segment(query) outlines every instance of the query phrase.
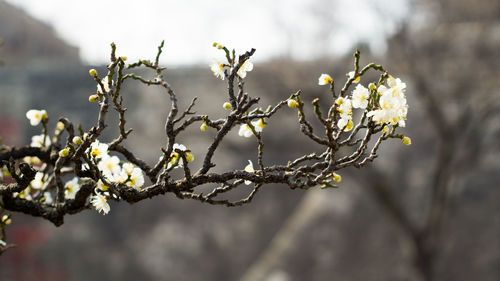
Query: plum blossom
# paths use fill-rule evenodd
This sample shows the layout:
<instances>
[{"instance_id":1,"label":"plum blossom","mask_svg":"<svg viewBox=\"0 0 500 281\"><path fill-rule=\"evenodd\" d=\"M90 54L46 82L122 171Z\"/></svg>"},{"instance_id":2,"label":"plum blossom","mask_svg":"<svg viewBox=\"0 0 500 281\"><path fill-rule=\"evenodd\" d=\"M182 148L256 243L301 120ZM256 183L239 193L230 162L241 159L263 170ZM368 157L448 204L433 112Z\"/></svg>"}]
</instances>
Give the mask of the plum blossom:
<instances>
[{"instance_id":1,"label":"plum blossom","mask_svg":"<svg viewBox=\"0 0 500 281\"><path fill-rule=\"evenodd\" d=\"M96 194L91 196L90 201L90 202L98 212L103 214L104 215L108 214L110 210L110 207L107 201L106 197L98 193L96 188L96 191L95 189Z\"/></svg>"},{"instance_id":2,"label":"plum blossom","mask_svg":"<svg viewBox=\"0 0 500 281\"><path fill-rule=\"evenodd\" d=\"M51 143L50 139L46 134L45 137L42 133L42 135L38 135L32 136L30 146L35 147L47 147L51 145Z\"/></svg>"},{"instance_id":3,"label":"plum blossom","mask_svg":"<svg viewBox=\"0 0 500 281\"><path fill-rule=\"evenodd\" d=\"M253 63L252 63L248 60L246 60L240 67L237 72L237 75L242 78L245 78L247 74L245 73L253 70Z\"/></svg>"},{"instance_id":4,"label":"plum blossom","mask_svg":"<svg viewBox=\"0 0 500 281\"><path fill-rule=\"evenodd\" d=\"M378 124L386 124L397 125L401 127L405 127L405 122L407 114L408 108L407 102L405 94L406 88L406 84L404 83L398 78L389 77L387 81L389 88L383 85L380 86L377 90L380 96L378 107L368 113L367 116L372 118L372 120Z\"/></svg>"},{"instance_id":5,"label":"plum blossom","mask_svg":"<svg viewBox=\"0 0 500 281\"><path fill-rule=\"evenodd\" d=\"M104 154L98 164L98 167L104 176L110 179L113 179L119 175L121 171L120 164L119 166L120 159L116 156L110 156L106 154Z\"/></svg>"},{"instance_id":6,"label":"plum blossom","mask_svg":"<svg viewBox=\"0 0 500 281\"><path fill-rule=\"evenodd\" d=\"M216 77L221 79L222 80L226 79L225 78L224 68L224 64L219 62L212 62L214 63L210 64L210 68L213 73Z\"/></svg>"},{"instance_id":7,"label":"plum blossom","mask_svg":"<svg viewBox=\"0 0 500 281\"><path fill-rule=\"evenodd\" d=\"M97 159L99 159L107 155L108 149L108 145L104 143L101 143L97 140L95 140L86 151L88 154L89 152L91 156Z\"/></svg>"},{"instance_id":8,"label":"plum blossom","mask_svg":"<svg viewBox=\"0 0 500 281\"><path fill-rule=\"evenodd\" d=\"M77 192L79 191L80 187L79 182L78 184L78 179L79 178L75 177L73 179L65 183L65 197L69 199L74 199Z\"/></svg>"},{"instance_id":9,"label":"plum blossom","mask_svg":"<svg viewBox=\"0 0 500 281\"><path fill-rule=\"evenodd\" d=\"M254 172L253 164L251 160L248 160L249 164L244 168L244 171L249 173L253 174ZM250 180L246 180L243 182L247 185L250 185L252 182Z\"/></svg>"},{"instance_id":10,"label":"plum blossom","mask_svg":"<svg viewBox=\"0 0 500 281\"><path fill-rule=\"evenodd\" d=\"M350 131L351 130L353 126L352 119L352 104L350 99L348 98L340 97L336 99L335 104L337 104L337 110L340 114L340 118L337 123L337 127L341 129L346 131Z\"/></svg>"},{"instance_id":11,"label":"plum blossom","mask_svg":"<svg viewBox=\"0 0 500 281\"><path fill-rule=\"evenodd\" d=\"M355 76L355 72L353 71L349 72L348 75L349 79L353 79ZM354 83L358 83L360 80L360 76L357 76L353 81Z\"/></svg>"},{"instance_id":12,"label":"plum blossom","mask_svg":"<svg viewBox=\"0 0 500 281\"><path fill-rule=\"evenodd\" d=\"M32 109L28 111L27 110L26 116L29 120L31 125L33 126L37 126L42 120L48 118L46 110L38 110Z\"/></svg>"},{"instance_id":13,"label":"plum blossom","mask_svg":"<svg viewBox=\"0 0 500 281\"><path fill-rule=\"evenodd\" d=\"M368 106L368 102L369 96L370 95L369 90L359 83L354 90L352 92L352 106L355 108L359 108L364 109Z\"/></svg>"},{"instance_id":14,"label":"plum blossom","mask_svg":"<svg viewBox=\"0 0 500 281\"><path fill-rule=\"evenodd\" d=\"M190 162L194 161L194 157L192 153L188 151L185 150L187 150L186 146L182 144L174 143L173 148L173 150L171 154L171 158L167 166L167 169L169 169L174 165L175 165L177 161L177 167L183 167L183 162L179 155L180 154L175 151L177 149L185 152L186 159L189 163Z\"/></svg>"},{"instance_id":15,"label":"plum blossom","mask_svg":"<svg viewBox=\"0 0 500 281\"><path fill-rule=\"evenodd\" d=\"M326 85L331 84L333 80L331 76L327 74L321 74L319 78L318 79L318 85Z\"/></svg>"},{"instance_id":16,"label":"plum blossom","mask_svg":"<svg viewBox=\"0 0 500 281\"><path fill-rule=\"evenodd\" d=\"M38 190L42 189L46 180L46 177L44 173L42 172L38 172L35 174L35 178L30 182L31 188Z\"/></svg>"},{"instance_id":17,"label":"plum blossom","mask_svg":"<svg viewBox=\"0 0 500 281\"><path fill-rule=\"evenodd\" d=\"M248 138L252 136L253 134L251 127L247 124L243 124L240 126L239 133L238 131L239 136L244 136L242 137ZM262 118L257 120L251 121L251 124L256 132L262 132L264 127L266 126Z\"/></svg>"}]
</instances>

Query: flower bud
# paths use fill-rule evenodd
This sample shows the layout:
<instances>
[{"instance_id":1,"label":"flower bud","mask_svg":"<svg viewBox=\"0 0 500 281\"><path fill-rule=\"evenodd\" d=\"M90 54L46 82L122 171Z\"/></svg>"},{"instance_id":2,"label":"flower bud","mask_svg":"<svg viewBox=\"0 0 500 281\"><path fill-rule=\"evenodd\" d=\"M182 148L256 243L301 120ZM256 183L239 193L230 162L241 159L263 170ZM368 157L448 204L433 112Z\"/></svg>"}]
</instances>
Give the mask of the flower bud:
<instances>
[{"instance_id":1,"label":"flower bud","mask_svg":"<svg viewBox=\"0 0 500 281\"><path fill-rule=\"evenodd\" d=\"M351 131L354 125L352 120L350 118L347 124L344 129L346 132Z\"/></svg>"},{"instance_id":2,"label":"flower bud","mask_svg":"<svg viewBox=\"0 0 500 281\"><path fill-rule=\"evenodd\" d=\"M386 134L390 131L389 130L388 126L384 126L382 129L382 133Z\"/></svg>"},{"instance_id":3,"label":"flower bud","mask_svg":"<svg viewBox=\"0 0 500 281\"><path fill-rule=\"evenodd\" d=\"M67 157L69 155L70 149L71 148L67 147L66 148L60 151L59 152L59 156L62 157Z\"/></svg>"},{"instance_id":4,"label":"flower bud","mask_svg":"<svg viewBox=\"0 0 500 281\"><path fill-rule=\"evenodd\" d=\"M97 77L98 74L96 70L94 69L90 69L89 72L90 76L95 77Z\"/></svg>"},{"instance_id":5,"label":"flower bud","mask_svg":"<svg viewBox=\"0 0 500 281\"><path fill-rule=\"evenodd\" d=\"M330 75L323 73L323 75L322 73L318 79L318 85L327 85L332 83L333 81L332 77Z\"/></svg>"},{"instance_id":6,"label":"flower bud","mask_svg":"<svg viewBox=\"0 0 500 281\"><path fill-rule=\"evenodd\" d=\"M334 181L337 182L341 182L342 178L340 175L334 172L332 172L332 176Z\"/></svg>"},{"instance_id":7,"label":"flower bud","mask_svg":"<svg viewBox=\"0 0 500 281\"><path fill-rule=\"evenodd\" d=\"M203 133L204 132L207 130L208 126L206 122L203 122L200 127L200 129Z\"/></svg>"},{"instance_id":8,"label":"flower bud","mask_svg":"<svg viewBox=\"0 0 500 281\"><path fill-rule=\"evenodd\" d=\"M63 122L57 122L56 127L56 128L58 131L62 131L63 130L65 126Z\"/></svg>"},{"instance_id":9,"label":"flower bud","mask_svg":"<svg viewBox=\"0 0 500 281\"><path fill-rule=\"evenodd\" d=\"M189 163L190 162L194 161L194 155L192 153L188 152L185 153L186 159Z\"/></svg>"},{"instance_id":10,"label":"flower bud","mask_svg":"<svg viewBox=\"0 0 500 281\"><path fill-rule=\"evenodd\" d=\"M369 87L369 89L373 91L374 90L376 89L376 85L374 83L370 83L368 87Z\"/></svg>"},{"instance_id":11,"label":"flower bud","mask_svg":"<svg viewBox=\"0 0 500 281\"><path fill-rule=\"evenodd\" d=\"M82 138L79 136L75 136L72 140L72 142L76 144L77 145L81 145L83 142Z\"/></svg>"},{"instance_id":12,"label":"flower bud","mask_svg":"<svg viewBox=\"0 0 500 281\"><path fill-rule=\"evenodd\" d=\"M299 107L299 103L294 99L288 99L287 102L288 107L292 108L296 108Z\"/></svg>"},{"instance_id":13,"label":"flower bud","mask_svg":"<svg viewBox=\"0 0 500 281\"><path fill-rule=\"evenodd\" d=\"M9 225L11 223L11 219L9 215L5 215L2 217L2 221L5 225Z\"/></svg>"},{"instance_id":14,"label":"flower bud","mask_svg":"<svg viewBox=\"0 0 500 281\"><path fill-rule=\"evenodd\" d=\"M126 56L122 56L119 58L123 61L126 61L128 58Z\"/></svg>"},{"instance_id":15,"label":"flower bud","mask_svg":"<svg viewBox=\"0 0 500 281\"><path fill-rule=\"evenodd\" d=\"M99 97L98 94L94 94L94 95L89 96L89 102L93 102L92 103L98 100Z\"/></svg>"},{"instance_id":16,"label":"flower bud","mask_svg":"<svg viewBox=\"0 0 500 281\"><path fill-rule=\"evenodd\" d=\"M228 110L232 108L231 104L229 102L225 102L223 105L223 108L227 110Z\"/></svg>"},{"instance_id":17,"label":"flower bud","mask_svg":"<svg viewBox=\"0 0 500 281\"><path fill-rule=\"evenodd\" d=\"M403 144L407 146L410 146L411 144L411 138L406 136L405 135L402 139Z\"/></svg>"}]
</instances>

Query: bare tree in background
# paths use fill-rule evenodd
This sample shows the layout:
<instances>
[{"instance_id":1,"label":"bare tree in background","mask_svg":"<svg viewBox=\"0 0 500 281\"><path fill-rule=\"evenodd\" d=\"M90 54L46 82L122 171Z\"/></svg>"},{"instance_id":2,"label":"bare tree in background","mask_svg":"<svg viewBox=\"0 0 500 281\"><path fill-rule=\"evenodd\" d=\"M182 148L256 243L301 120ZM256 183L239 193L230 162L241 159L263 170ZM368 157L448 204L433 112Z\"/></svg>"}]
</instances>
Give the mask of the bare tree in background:
<instances>
[{"instance_id":1,"label":"bare tree in background","mask_svg":"<svg viewBox=\"0 0 500 281\"><path fill-rule=\"evenodd\" d=\"M419 120L419 128L411 130L417 149L395 157L392 161L398 165L391 165L392 171L382 165L365 169L365 177L354 176L373 197L375 201L400 230L399 235L408 250L404 254L416 273L407 272L408 280L442 280L451 275L450 262L444 261L444 253L454 234L449 231L449 220L456 212L450 206L450 202L461 203L465 188L478 180L474 177L484 170L484 166L495 164L490 169L498 168L498 162L490 163L491 155L498 154L498 124L500 108L500 80L500 68L498 52L500 41L499 3L488 1L444 1L422 1L410 3L411 16L400 23L399 30L389 41L387 56L398 73L405 73L416 95L416 105L410 108L415 120ZM306 221L322 213L316 196L309 192L271 242L269 247L253 265L241 280L261 280L272 272L297 240L300 233L310 226ZM382 18L388 17L387 12L374 2L373 7ZM324 9L325 13L331 13L332 9ZM379 271L391 271L386 268ZM320 1L324 4L331 1Z\"/></svg>"},{"instance_id":2,"label":"bare tree in background","mask_svg":"<svg viewBox=\"0 0 500 281\"><path fill-rule=\"evenodd\" d=\"M500 22L493 17L487 20L491 7L486 0L481 3L461 1L460 5L461 9L456 9L454 1L438 1L438 3L414 3L413 10L429 8L437 9L439 13L428 13L423 15L430 18L430 24L421 29L412 29L411 21L401 26L401 30L390 40L388 56L392 61L392 66L408 74L420 103L427 126L419 139L427 145L427 157L433 161L428 165L404 165L415 161L398 161L400 168L389 174L375 167L369 167L369 177L380 179L375 183L367 178L366 188L371 191L379 204L400 227L412 250L410 258L424 281L441 280L439 272L447 271L440 259L444 249L445 241L453 234L446 230L450 200L459 200L461 189L471 181L471 177L481 169L481 164L493 153L497 153L498 143L495 137L498 129L493 122L500 114L499 92L500 82L497 78L500 74L500 68L495 54L500 46L498 39ZM401 188L414 195L416 190L424 190L418 204L419 208L407 208L405 201L420 197L401 199ZM416 168L423 182L410 182L411 173L415 173Z\"/></svg>"}]
</instances>

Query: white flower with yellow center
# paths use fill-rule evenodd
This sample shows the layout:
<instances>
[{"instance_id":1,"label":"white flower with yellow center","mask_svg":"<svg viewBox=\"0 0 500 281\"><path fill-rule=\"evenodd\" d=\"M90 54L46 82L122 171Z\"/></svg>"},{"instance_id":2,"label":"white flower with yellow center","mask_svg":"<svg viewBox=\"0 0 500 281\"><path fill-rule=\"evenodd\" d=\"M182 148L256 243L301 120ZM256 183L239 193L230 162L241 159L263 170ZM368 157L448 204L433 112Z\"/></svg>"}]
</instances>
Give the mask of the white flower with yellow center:
<instances>
[{"instance_id":1,"label":"white flower with yellow center","mask_svg":"<svg viewBox=\"0 0 500 281\"><path fill-rule=\"evenodd\" d=\"M369 95L370 95L369 90L359 83L354 90L352 92L352 106L355 108L359 108L364 109L367 107L368 103Z\"/></svg>"},{"instance_id":2,"label":"white flower with yellow center","mask_svg":"<svg viewBox=\"0 0 500 281\"><path fill-rule=\"evenodd\" d=\"M222 80L226 79L225 78L224 68L224 64L219 62L212 62L214 63L210 64L210 68L213 73L216 77L221 79Z\"/></svg>"},{"instance_id":3,"label":"white flower with yellow center","mask_svg":"<svg viewBox=\"0 0 500 281\"><path fill-rule=\"evenodd\" d=\"M247 124L242 124L240 127L238 134L243 137L248 138L252 136L253 134L251 127ZM262 132L264 127L266 126L262 118L257 120L251 121L251 124L256 132Z\"/></svg>"},{"instance_id":4,"label":"white flower with yellow center","mask_svg":"<svg viewBox=\"0 0 500 281\"><path fill-rule=\"evenodd\" d=\"M352 104L350 99L342 97L340 97L336 99L335 104L337 104L337 110L340 114L340 118L337 122L337 127L341 129L346 131L350 131L351 130L353 126L352 119Z\"/></svg>"},{"instance_id":5,"label":"white flower with yellow center","mask_svg":"<svg viewBox=\"0 0 500 281\"><path fill-rule=\"evenodd\" d=\"M327 74L321 74L319 78L318 79L318 85L326 85L331 84L333 80L331 76Z\"/></svg>"},{"instance_id":6,"label":"white flower with yellow center","mask_svg":"<svg viewBox=\"0 0 500 281\"><path fill-rule=\"evenodd\" d=\"M104 88L104 92L106 93L110 91L109 84L108 75L101 80L101 84L102 83ZM97 93L99 94L103 94L102 88L100 84L98 84L97 87Z\"/></svg>"},{"instance_id":7,"label":"white flower with yellow center","mask_svg":"<svg viewBox=\"0 0 500 281\"><path fill-rule=\"evenodd\" d=\"M103 181L99 179L99 181L97 183L97 189L98 189L102 191L106 191L110 188L102 182Z\"/></svg>"},{"instance_id":8,"label":"white flower with yellow center","mask_svg":"<svg viewBox=\"0 0 500 281\"><path fill-rule=\"evenodd\" d=\"M87 150L87 153L90 153L91 156L97 159L99 159L105 155L107 155L108 149L108 145L104 143L101 143L97 140L95 140L90 146Z\"/></svg>"},{"instance_id":9,"label":"white flower with yellow center","mask_svg":"<svg viewBox=\"0 0 500 281\"><path fill-rule=\"evenodd\" d=\"M394 78L391 76L386 80L390 88L381 85L377 90L380 96L378 108L369 112L367 116L372 118L372 120L378 124L389 124L394 125L398 124L400 127L404 127L408 109L405 93L406 84L402 82L399 78Z\"/></svg>"},{"instance_id":10,"label":"white flower with yellow center","mask_svg":"<svg viewBox=\"0 0 500 281\"><path fill-rule=\"evenodd\" d=\"M28 164L33 165L37 165L41 164L41 160L37 157L35 156L31 157L33 156L27 156L23 158L23 161L27 163Z\"/></svg>"},{"instance_id":11,"label":"white flower with yellow center","mask_svg":"<svg viewBox=\"0 0 500 281\"><path fill-rule=\"evenodd\" d=\"M183 162L178 152L174 151L176 150L180 150L185 152L186 159L189 163L190 162L194 161L194 156L191 152L187 151L186 152L187 148L182 144L174 143L173 148L173 150L171 154L171 158L167 166L167 169L170 169L177 161L177 165L176 168L179 167L183 167Z\"/></svg>"},{"instance_id":12,"label":"white flower with yellow center","mask_svg":"<svg viewBox=\"0 0 500 281\"><path fill-rule=\"evenodd\" d=\"M125 163L122 167L120 178L122 183L123 182L128 186L136 188L140 187L145 184L144 183L144 177L141 169L135 166L131 163Z\"/></svg>"},{"instance_id":13,"label":"white flower with yellow center","mask_svg":"<svg viewBox=\"0 0 500 281\"><path fill-rule=\"evenodd\" d=\"M249 173L253 174L255 171L253 167L253 164L251 160L248 160L249 164L244 168L244 171ZM250 185L252 182L249 180L245 180L244 182L246 185Z\"/></svg>"},{"instance_id":14,"label":"white flower with yellow center","mask_svg":"<svg viewBox=\"0 0 500 281\"><path fill-rule=\"evenodd\" d=\"M40 135L34 135L36 136L32 136L30 146L33 147L47 147L51 145L51 141L49 137L48 136Z\"/></svg>"},{"instance_id":15,"label":"white flower with yellow center","mask_svg":"<svg viewBox=\"0 0 500 281\"><path fill-rule=\"evenodd\" d=\"M137 167L135 167L130 175L129 179L126 183L126 185L131 187L138 188L144 185L144 177L141 169Z\"/></svg>"},{"instance_id":16,"label":"white flower with yellow center","mask_svg":"<svg viewBox=\"0 0 500 281\"><path fill-rule=\"evenodd\" d=\"M245 73L253 70L253 63L252 63L248 60L246 60L240 67L237 72L237 75L242 78L245 78L247 74L248 73Z\"/></svg>"},{"instance_id":17,"label":"white flower with yellow center","mask_svg":"<svg viewBox=\"0 0 500 281\"><path fill-rule=\"evenodd\" d=\"M112 180L120 174L121 170L121 168L119 164L120 160L117 156L110 156L106 154L104 154L98 164L98 167L101 172L105 177L110 179L111 180Z\"/></svg>"},{"instance_id":18,"label":"white flower with yellow center","mask_svg":"<svg viewBox=\"0 0 500 281\"><path fill-rule=\"evenodd\" d=\"M96 194L91 196L90 201L90 202L99 213L101 213L102 211L103 215L104 215L108 214L110 210L110 207L107 201L106 197L98 193L96 188L96 191L95 189Z\"/></svg>"},{"instance_id":19,"label":"white flower with yellow center","mask_svg":"<svg viewBox=\"0 0 500 281\"><path fill-rule=\"evenodd\" d=\"M44 192L43 198L46 200L44 202L47 204L52 204L54 201L51 193L49 192Z\"/></svg>"},{"instance_id":20,"label":"white flower with yellow center","mask_svg":"<svg viewBox=\"0 0 500 281\"><path fill-rule=\"evenodd\" d=\"M79 178L75 177L73 179L65 183L65 197L69 199L74 199L77 192L79 191L80 187L79 182L78 184L78 179Z\"/></svg>"},{"instance_id":21,"label":"white flower with yellow center","mask_svg":"<svg viewBox=\"0 0 500 281\"><path fill-rule=\"evenodd\" d=\"M349 79L353 79L355 76L355 72L353 71L349 72L348 75ZM360 80L360 76L357 76L353 81L354 83L358 83Z\"/></svg>"},{"instance_id":22,"label":"white flower with yellow center","mask_svg":"<svg viewBox=\"0 0 500 281\"><path fill-rule=\"evenodd\" d=\"M46 180L46 178L45 174L41 172L37 172L35 175L35 177L30 183L32 189L41 190L43 187Z\"/></svg>"},{"instance_id":23,"label":"white flower with yellow center","mask_svg":"<svg viewBox=\"0 0 500 281\"><path fill-rule=\"evenodd\" d=\"M37 126L42 120L48 118L46 110L38 110L32 109L28 111L27 110L26 116L29 120L31 125L33 126Z\"/></svg>"}]
</instances>

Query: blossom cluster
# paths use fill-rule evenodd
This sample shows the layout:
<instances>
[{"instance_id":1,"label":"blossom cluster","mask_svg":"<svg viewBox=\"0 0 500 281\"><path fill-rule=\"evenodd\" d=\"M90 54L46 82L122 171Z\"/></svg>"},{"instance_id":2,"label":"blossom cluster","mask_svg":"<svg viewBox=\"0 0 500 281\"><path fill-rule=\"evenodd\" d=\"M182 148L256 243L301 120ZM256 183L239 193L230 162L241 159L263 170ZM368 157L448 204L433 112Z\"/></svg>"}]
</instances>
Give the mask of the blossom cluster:
<instances>
[{"instance_id":1,"label":"blossom cluster","mask_svg":"<svg viewBox=\"0 0 500 281\"><path fill-rule=\"evenodd\" d=\"M96 165L103 179L98 181L94 192L89 201L97 211L106 214L110 211L110 207L106 200L113 195L109 191L109 187L103 182L112 183L120 183L132 188L139 188L143 186L145 181L142 170L130 162L123 162L116 156L110 154L108 148L108 144L95 140L85 152L92 163ZM37 171L34 178L30 183L26 189L18 193L14 193L14 196L28 200L41 200L48 204L53 204L54 178L50 176L45 169L46 165L42 163L37 157L25 157L23 161L33 166ZM66 199L74 199L82 184L91 179L85 178L74 177L65 181L64 188L64 194ZM48 119L46 110L33 110L28 111L26 116L29 120L31 125L35 126ZM31 142L31 147L49 147L52 143L48 135L45 132L40 135L33 136ZM74 146L80 146L83 142L82 137L76 135L73 139L73 144L59 151L59 157L67 157ZM61 132L64 128L64 123L58 122L55 130ZM104 91L109 91L107 88L107 82L103 79ZM88 164L85 164L81 166L85 170L90 169ZM7 174L5 165L2 171L2 177ZM193 157L188 157L188 159L193 159ZM99 87L98 90L103 91Z\"/></svg>"},{"instance_id":2,"label":"blossom cluster","mask_svg":"<svg viewBox=\"0 0 500 281\"><path fill-rule=\"evenodd\" d=\"M361 84L357 84L350 97L338 97L335 101L336 109L340 116L336 126L345 131L349 131L353 128L352 115L352 108L356 108L364 110L368 110L366 116L379 125L397 125L404 128L408 110L408 106L405 93L406 91L406 85L401 79L388 76L387 81L387 86L383 85L378 86L371 82L368 89ZM327 85L333 83L333 79L327 74L321 74L318 80L318 85ZM359 83L360 77L355 77L354 72L349 72L348 77L355 83ZM370 100L373 100L372 104L370 106Z\"/></svg>"}]
</instances>

